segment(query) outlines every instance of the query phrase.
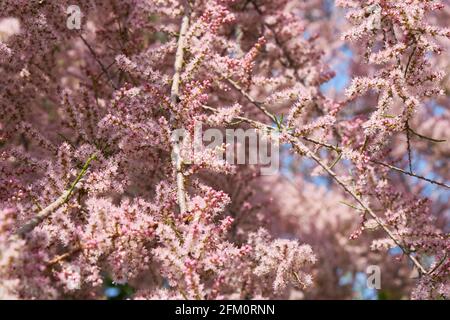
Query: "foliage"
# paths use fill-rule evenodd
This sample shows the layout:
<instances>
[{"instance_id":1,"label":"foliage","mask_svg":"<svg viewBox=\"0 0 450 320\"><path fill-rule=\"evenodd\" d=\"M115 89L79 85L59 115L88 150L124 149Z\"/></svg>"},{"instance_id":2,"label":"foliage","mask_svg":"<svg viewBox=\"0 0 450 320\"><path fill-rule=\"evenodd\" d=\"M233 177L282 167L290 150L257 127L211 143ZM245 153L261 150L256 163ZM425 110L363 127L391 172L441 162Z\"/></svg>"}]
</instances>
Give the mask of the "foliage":
<instances>
[{"instance_id":1,"label":"foliage","mask_svg":"<svg viewBox=\"0 0 450 320\"><path fill-rule=\"evenodd\" d=\"M449 167L450 88L449 29L444 27L450 16L449 2L426 0L336 0L189 0L119 0L77 1L83 15L81 30L67 28L67 9L74 1L0 1L0 298L25 299L102 299L109 284L125 289L123 296L138 299L195 299L354 298L351 284L341 284L343 275L364 272L369 264L382 267L382 298L448 299L450 294L448 249ZM236 128L278 131L285 146L279 175L261 176L260 166L227 164L205 148L190 162L188 144L173 141L171 132L184 127L192 138L198 122L222 130ZM351 79L344 92L335 83Z\"/></svg>"}]
</instances>

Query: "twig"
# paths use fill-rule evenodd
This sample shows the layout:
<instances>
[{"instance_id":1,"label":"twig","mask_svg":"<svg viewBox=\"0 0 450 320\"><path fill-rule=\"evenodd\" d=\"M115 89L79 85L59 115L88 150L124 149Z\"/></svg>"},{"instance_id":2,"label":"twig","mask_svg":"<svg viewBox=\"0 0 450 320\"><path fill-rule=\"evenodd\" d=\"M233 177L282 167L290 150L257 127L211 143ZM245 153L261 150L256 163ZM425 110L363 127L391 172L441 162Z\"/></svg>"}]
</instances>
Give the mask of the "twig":
<instances>
[{"instance_id":1,"label":"twig","mask_svg":"<svg viewBox=\"0 0 450 320\"><path fill-rule=\"evenodd\" d=\"M409 170L412 175L413 174L412 165L411 147L410 140L410 130L408 120L406 123L406 129L407 147L408 156Z\"/></svg>"},{"instance_id":2,"label":"twig","mask_svg":"<svg viewBox=\"0 0 450 320\"><path fill-rule=\"evenodd\" d=\"M429 273L413 255L410 251L405 248L390 230L375 213L374 211L364 204L363 200L350 189L332 170L332 168L323 163L321 159L314 154L308 147L300 142L297 138L290 134L291 140L291 144L295 147L297 143L301 145L300 149L302 150L319 165L349 194L357 201L361 208L356 207L343 202L342 203L358 210L361 211L367 212L388 235L402 250L418 269L420 273L425 274ZM393 170L395 170L423 180L449 188L448 186L442 183L419 176L408 172L396 167L372 160L370 161L385 166L386 166ZM253 125L257 128L266 128L272 130L276 129L268 125L240 116L235 117L235 118L247 123ZM324 146L328 148L332 149L341 154L341 148L328 144L316 141L310 138L302 137L307 141ZM215 108L208 106L203 106L204 109L209 111L218 112Z\"/></svg>"},{"instance_id":3,"label":"twig","mask_svg":"<svg viewBox=\"0 0 450 320\"><path fill-rule=\"evenodd\" d=\"M63 205L67 202L74 191L78 182L82 179L86 172L91 162L91 161L95 159L96 155L95 154L89 158L84 165L81 171L74 182L72 183L71 187L62 194L59 198L43 209L35 216L28 222L17 230L16 234L22 237L29 232L30 232L52 213Z\"/></svg>"},{"instance_id":4,"label":"twig","mask_svg":"<svg viewBox=\"0 0 450 320\"><path fill-rule=\"evenodd\" d=\"M445 188L449 188L450 190L450 186L442 182L421 176L402 169L398 167L388 164L374 160L369 160L370 162L383 166L387 167L392 170L395 171L408 175L415 178L420 179L425 181ZM333 145L314 140L314 139L309 138L305 137L301 137L305 140L313 143L327 148L335 151L339 154L342 150L340 148Z\"/></svg>"},{"instance_id":5,"label":"twig","mask_svg":"<svg viewBox=\"0 0 450 320\"><path fill-rule=\"evenodd\" d=\"M91 162L96 159L96 154L94 154L90 157L89 157L83 166L81 171L75 180L72 184L70 188L66 197L65 201L66 203L69 199L79 181L80 181L87 171Z\"/></svg>"},{"instance_id":6,"label":"twig","mask_svg":"<svg viewBox=\"0 0 450 320\"><path fill-rule=\"evenodd\" d=\"M408 128L409 132L410 132L416 136L423 139L428 140L432 142L439 143L446 142L446 140L444 139L436 139L425 136L420 134L416 132L412 129L409 126Z\"/></svg>"},{"instance_id":7,"label":"twig","mask_svg":"<svg viewBox=\"0 0 450 320\"><path fill-rule=\"evenodd\" d=\"M441 267L443 263L447 260L447 254L446 252L444 256L441 260L433 269L428 272L429 275L432 275L435 271Z\"/></svg>"},{"instance_id":8,"label":"twig","mask_svg":"<svg viewBox=\"0 0 450 320\"><path fill-rule=\"evenodd\" d=\"M86 46L96 61L99 65L103 72L107 77L114 89L117 90L118 88L116 84L114 82L109 74L107 69L100 60L92 47L82 35L80 34L79 36L80 38Z\"/></svg>"},{"instance_id":9,"label":"twig","mask_svg":"<svg viewBox=\"0 0 450 320\"><path fill-rule=\"evenodd\" d=\"M104 73L105 75L105 73L102 69L102 72L101 72L93 78L93 81L97 81L101 78ZM109 70L114 64L115 66L116 61L113 61L104 69Z\"/></svg>"},{"instance_id":10,"label":"twig","mask_svg":"<svg viewBox=\"0 0 450 320\"><path fill-rule=\"evenodd\" d=\"M331 164L330 169L333 169L335 165L339 162L342 157L342 153L338 153L338 155L334 162Z\"/></svg>"},{"instance_id":11,"label":"twig","mask_svg":"<svg viewBox=\"0 0 450 320\"><path fill-rule=\"evenodd\" d=\"M293 271L293 274L295 278L298 283L302 288L306 288L306 286L304 282L302 281L301 280L297 272Z\"/></svg>"},{"instance_id":12,"label":"twig","mask_svg":"<svg viewBox=\"0 0 450 320\"><path fill-rule=\"evenodd\" d=\"M360 150L360 154L363 154L368 144L369 139L368 136L366 136L364 141L363 145Z\"/></svg>"},{"instance_id":13,"label":"twig","mask_svg":"<svg viewBox=\"0 0 450 320\"><path fill-rule=\"evenodd\" d=\"M68 258L74 254L82 250L82 246L80 245L79 245L67 252L54 258L47 262L47 268L50 268L56 264Z\"/></svg>"},{"instance_id":14,"label":"twig","mask_svg":"<svg viewBox=\"0 0 450 320\"><path fill-rule=\"evenodd\" d=\"M365 212L365 210L357 207L351 204L347 203L343 201L339 201L340 203L345 205L349 207L358 211L361 211Z\"/></svg>"},{"instance_id":15,"label":"twig","mask_svg":"<svg viewBox=\"0 0 450 320\"><path fill-rule=\"evenodd\" d=\"M278 123L277 118L264 107L262 103L256 101L235 82L232 80L228 78L225 79L238 91L243 95L250 101L273 122Z\"/></svg>"},{"instance_id":16,"label":"twig","mask_svg":"<svg viewBox=\"0 0 450 320\"><path fill-rule=\"evenodd\" d=\"M434 184L450 189L450 186L444 183L434 180L418 175L394 166L392 165L381 162L374 160L370 160L370 161L379 165L381 165L391 169L392 170L397 171L404 174L426 181L430 183Z\"/></svg>"},{"instance_id":17,"label":"twig","mask_svg":"<svg viewBox=\"0 0 450 320\"><path fill-rule=\"evenodd\" d=\"M406 79L407 74L409 70L409 68L411 64L413 56L415 53L417 49L417 45L416 45L410 55L408 59L407 64L405 68L404 75L405 80Z\"/></svg>"}]
</instances>

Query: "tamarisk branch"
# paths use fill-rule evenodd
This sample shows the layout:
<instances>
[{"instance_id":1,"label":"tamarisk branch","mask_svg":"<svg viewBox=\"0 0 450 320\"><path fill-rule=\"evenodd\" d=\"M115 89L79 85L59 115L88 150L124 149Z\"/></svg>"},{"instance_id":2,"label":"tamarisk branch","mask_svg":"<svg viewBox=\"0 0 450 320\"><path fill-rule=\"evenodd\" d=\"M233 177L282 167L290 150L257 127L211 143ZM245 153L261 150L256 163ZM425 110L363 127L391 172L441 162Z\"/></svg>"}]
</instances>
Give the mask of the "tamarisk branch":
<instances>
[{"instance_id":1,"label":"tamarisk branch","mask_svg":"<svg viewBox=\"0 0 450 320\"><path fill-rule=\"evenodd\" d=\"M72 184L69 189L64 192L59 198L43 209L34 217L27 223L21 227L16 231L16 234L22 237L33 230L37 226L52 213L66 203L67 203L71 196L77 188L77 185L84 176L88 169L91 162L97 158L95 154L88 158L79 174Z\"/></svg>"}]
</instances>

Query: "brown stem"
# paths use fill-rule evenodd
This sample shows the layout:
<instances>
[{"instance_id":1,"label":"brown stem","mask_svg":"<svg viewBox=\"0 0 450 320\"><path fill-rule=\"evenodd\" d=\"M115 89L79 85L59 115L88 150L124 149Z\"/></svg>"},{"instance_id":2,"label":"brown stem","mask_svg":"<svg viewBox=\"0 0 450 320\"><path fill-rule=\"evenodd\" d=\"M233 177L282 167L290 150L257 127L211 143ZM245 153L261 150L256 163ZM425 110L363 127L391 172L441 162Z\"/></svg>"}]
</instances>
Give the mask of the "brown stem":
<instances>
[{"instance_id":1,"label":"brown stem","mask_svg":"<svg viewBox=\"0 0 450 320\"><path fill-rule=\"evenodd\" d=\"M79 35L80 38L86 46L96 61L99 65L102 70L102 71L107 77L109 81L115 90L119 89L112 79L107 69L103 64L92 47L82 35Z\"/></svg>"}]
</instances>

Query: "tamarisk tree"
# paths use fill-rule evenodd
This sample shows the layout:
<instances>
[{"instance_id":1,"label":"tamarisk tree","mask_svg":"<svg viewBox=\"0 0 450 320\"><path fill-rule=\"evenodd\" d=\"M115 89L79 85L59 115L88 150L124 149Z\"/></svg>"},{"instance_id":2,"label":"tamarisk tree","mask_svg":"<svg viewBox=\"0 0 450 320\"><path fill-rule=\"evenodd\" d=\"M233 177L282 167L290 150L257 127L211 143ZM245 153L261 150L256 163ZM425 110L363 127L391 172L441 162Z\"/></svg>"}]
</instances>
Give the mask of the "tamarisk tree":
<instances>
[{"instance_id":1,"label":"tamarisk tree","mask_svg":"<svg viewBox=\"0 0 450 320\"><path fill-rule=\"evenodd\" d=\"M367 289L377 298L449 299L449 217L450 57L449 1L423 0L185 0L122 0L34 1L1 0L0 11L0 299L103 299L107 282L130 288L127 299L318 299L367 297ZM236 146L222 141L213 148L191 148L199 124L215 132L248 131L280 139L280 167L277 174L262 175L262 164L237 164L217 155ZM381 272L381 286L356 290L368 267L376 265ZM181 128L184 136L174 138Z\"/></svg>"}]
</instances>

